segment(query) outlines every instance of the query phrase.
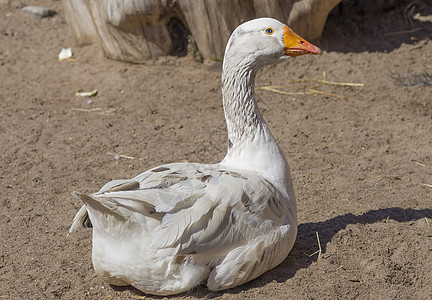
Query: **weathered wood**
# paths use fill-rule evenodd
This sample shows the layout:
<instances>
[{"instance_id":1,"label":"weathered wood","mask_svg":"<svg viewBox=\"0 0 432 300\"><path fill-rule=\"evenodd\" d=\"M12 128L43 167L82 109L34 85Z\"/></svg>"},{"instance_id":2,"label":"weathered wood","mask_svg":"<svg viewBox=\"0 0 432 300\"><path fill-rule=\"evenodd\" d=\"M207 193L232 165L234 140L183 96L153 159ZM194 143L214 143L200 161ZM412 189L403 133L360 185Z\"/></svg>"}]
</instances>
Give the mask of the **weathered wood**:
<instances>
[{"instance_id":1,"label":"weathered wood","mask_svg":"<svg viewBox=\"0 0 432 300\"><path fill-rule=\"evenodd\" d=\"M91 12L90 11L86 0L66 0L62 2L64 8L66 21L68 23L74 37L79 45L84 45L91 44L98 41L98 36Z\"/></svg>"},{"instance_id":2,"label":"weathered wood","mask_svg":"<svg viewBox=\"0 0 432 300\"><path fill-rule=\"evenodd\" d=\"M300 34L309 39L316 39L320 37L328 14L341 0L276 0L272 1L264 0L242 0L236 1L226 0L79 0L62 0L64 7L67 21L75 38L79 45L92 43L98 40L107 56L114 59L138 63L153 58L163 55L179 55L186 54L188 43L196 47L203 58L212 59L222 59L225 45L233 29L243 22L254 18L267 16L275 18L285 22Z\"/></svg>"},{"instance_id":3,"label":"weathered wood","mask_svg":"<svg viewBox=\"0 0 432 300\"><path fill-rule=\"evenodd\" d=\"M314 0L303 0L295 2L290 12L288 19L288 25L294 28L300 35L304 35L308 39L315 40L321 37L322 32L324 28L327 17L330 12L341 0L316 1Z\"/></svg>"}]
</instances>

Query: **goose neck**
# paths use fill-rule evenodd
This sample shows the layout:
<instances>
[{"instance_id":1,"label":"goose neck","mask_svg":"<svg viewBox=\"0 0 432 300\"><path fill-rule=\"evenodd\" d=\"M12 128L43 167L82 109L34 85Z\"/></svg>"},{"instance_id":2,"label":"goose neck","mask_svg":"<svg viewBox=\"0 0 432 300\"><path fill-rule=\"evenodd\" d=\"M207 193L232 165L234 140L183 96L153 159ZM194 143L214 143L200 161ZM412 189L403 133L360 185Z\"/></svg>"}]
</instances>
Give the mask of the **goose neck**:
<instances>
[{"instance_id":1,"label":"goose neck","mask_svg":"<svg viewBox=\"0 0 432 300\"><path fill-rule=\"evenodd\" d=\"M261 115L256 103L254 91L254 86L255 76L258 68L249 67L249 65L227 64L225 60L222 75L222 84L223 102L230 146L226 156L221 163L229 166L235 168L254 171L271 180L283 189L290 179L289 170L286 160L282 152Z\"/></svg>"},{"instance_id":2,"label":"goose neck","mask_svg":"<svg viewBox=\"0 0 432 300\"><path fill-rule=\"evenodd\" d=\"M230 144L236 144L236 143L246 139L253 139L254 136L258 127L264 123L256 103L254 89L256 70L247 66L231 65L224 63L224 66L222 74L222 87L224 111L227 124L228 134Z\"/></svg>"}]
</instances>

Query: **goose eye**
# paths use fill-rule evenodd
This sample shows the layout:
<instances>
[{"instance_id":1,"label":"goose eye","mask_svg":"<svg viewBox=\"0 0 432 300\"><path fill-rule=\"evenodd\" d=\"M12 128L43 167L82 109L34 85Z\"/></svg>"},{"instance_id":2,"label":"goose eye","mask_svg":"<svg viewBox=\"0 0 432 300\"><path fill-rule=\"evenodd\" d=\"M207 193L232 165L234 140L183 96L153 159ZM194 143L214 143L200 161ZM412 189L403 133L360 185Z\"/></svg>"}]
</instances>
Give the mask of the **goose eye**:
<instances>
[{"instance_id":1,"label":"goose eye","mask_svg":"<svg viewBox=\"0 0 432 300\"><path fill-rule=\"evenodd\" d=\"M274 33L274 30L271 28L266 28L265 30L266 34L270 35Z\"/></svg>"}]
</instances>

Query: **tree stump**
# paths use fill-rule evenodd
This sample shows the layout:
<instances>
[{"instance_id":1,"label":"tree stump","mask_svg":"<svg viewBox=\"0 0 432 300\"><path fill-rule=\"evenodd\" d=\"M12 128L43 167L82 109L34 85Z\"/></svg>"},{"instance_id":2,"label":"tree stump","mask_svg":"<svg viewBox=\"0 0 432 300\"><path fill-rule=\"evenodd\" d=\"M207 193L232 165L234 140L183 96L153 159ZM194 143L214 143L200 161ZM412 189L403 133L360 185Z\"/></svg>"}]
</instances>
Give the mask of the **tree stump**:
<instances>
[{"instance_id":1,"label":"tree stump","mask_svg":"<svg viewBox=\"0 0 432 300\"><path fill-rule=\"evenodd\" d=\"M313 40L320 37L328 14L341 0L287 0L283 1L253 0L241 0L237 1L225 0L95 0L91 1L83 0L62 0L67 21L74 37L79 45L83 45L98 42L102 47L106 56L113 59L138 63L164 55L173 55L182 56L193 50L202 58L209 59L221 59L224 52L225 45L232 31L240 24L248 20L259 17L272 17L286 23L298 33L308 39Z\"/></svg>"}]
</instances>

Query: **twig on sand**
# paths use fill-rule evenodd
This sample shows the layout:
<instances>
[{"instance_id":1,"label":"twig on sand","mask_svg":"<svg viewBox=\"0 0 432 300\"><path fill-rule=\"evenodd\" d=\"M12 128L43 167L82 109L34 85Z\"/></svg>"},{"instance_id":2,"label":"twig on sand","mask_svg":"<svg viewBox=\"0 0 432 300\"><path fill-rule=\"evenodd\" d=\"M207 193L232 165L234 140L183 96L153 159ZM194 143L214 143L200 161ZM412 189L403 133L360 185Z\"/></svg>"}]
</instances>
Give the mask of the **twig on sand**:
<instances>
[{"instance_id":1,"label":"twig on sand","mask_svg":"<svg viewBox=\"0 0 432 300\"><path fill-rule=\"evenodd\" d=\"M276 88L281 88L281 86L266 86L258 88L260 90L265 90L270 91L281 94L288 95L299 95L310 94L312 93L304 92L288 92L279 90Z\"/></svg>"},{"instance_id":2,"label":"twig on sand","mask_svg":"<svg viewBox=\"0 0 432 300\"><path fill-rule=\"evenodd\" d=\"M412 151L419 155L421 154L415 149L414 149L409 145L408 144L408 148Z\"/></svg>"},{"instance_id":3,"label":"twig on sand","mask_svg":"<svg viewBox=\"0 0 432 300\"><path fill-rule=\"evenodd\" d=\"M362 83L337 82L335 81L329 81L324 79L320 80L321 79L299 79L297 80L292 80L288 81L288 84L303 82L312 82L329 85L343 86L356 87L363 87L366 85ZM258 88L259 89L268 89L272 88L274 89L283 88L287 88L290 86L286 85L282 85L284 86L266 86Z\"/></svg>"},{"instance_id":4,"label":"twig on sand","mask_svg":"<svg viewBox=\"0 0 432 300\"><path fill-rule=\"evenodd\" d=\"M422 16L420 13L416 13L413 17L413 19L415 19L421 22L432 22L432 15Z\"/></svg>"},{"instance_id":5,"label":"twig on sand","mask_svg":"<svg viewBox=\"0 0 432 300\"><path fill-rule=\"evenodd\" d=\"M420 166L425 168L429 168L430 167L426 165L416 161L414 161L414 163Z\"/></svg>"},{"instance_id":6,"label":"twig on sand","mask_svg":"<svg viewBox=\"0 0 432 300\"><path fill-rule=\"evenodd\" d=\"M314 89L309 89L309 91L313 94L319 94L326 95L342 99L345 98L344 96L329 92L316 90Z\"/></svg>"},{"instance_id":7,"label":"twig on sand","mask_svg":"<svg viewBox=\"0 0 432 300\"><path fill-rule=\"evenodd\" d=\"M258 89L265 90L266 90L281 94L288 95L298 95L313 94L313 95L317 94L321 94L335 97L340 98L344 98L343 96L336 94L324 91L321 91L313 89L309 89L305 91L301 92L288 92L279 90L276 88L282 88L285 86L265 86Z\"/></svg>"},{"instance_id":8,"label":"twig on sand","mask_svg":"<svg viewBox=\"0 0 432 300\"><path fill-rule=\"evenodd\" d=\"M131 297L135 299L147 299L146 296L132 295Z\"/></svg>"},{"instance_id":9,"label":"twig on sand","mask_svg":"<svg viewBox=\"0 0 432 300\"><path fill-rule=\"evenodd\" d=\"M389 179L404 180L401 177L392 175L389 175L385 176L378 176L367 178L363 180L364 182L377 179Z\"/></svg>"},{"instance_id":10,"label":"twig on sand","mask_svg":"<svg viewBox=\"0 0 432 300\"><path fill-rule=\"evenodd\" d=\"M257 89L260 90L265 90L270 91L281 94L287 95L291 95L320 94L340 98L345 98L342 96L334 93L323 91L317 90L312 88L308 88L301 92L286 92L279 89L290 88L290 85L284 85L282 86L264 86ZM339 82L326 80L326 75L323 71L323 79L308 79L306 78L288 81L288 84L307 82L317 83L321 85L347 86L352 87L363 87L366 85L362 83Z\"/></svg>"},{"instance_id":11,"label":"twig on sand","mask_svg":"<svg viewBox=\"0 0 432 300\"><path fill-rule=\"evenodd\" d=\"M71 110L84 112L88 112L95 113L99 115L108 115L113 113L117 110L115 108L111 108L106 110L102 110L102 108L98 108L88 109L78 108L72 107Z\"/></svg>"},{"instance_id":12,"label":"twig on sand","mask_svg":"<svg viewBox=\"0 0 432 300\"><path fill-rule=\"evenodd\" d=\"M428 228L430 232L432 231L431 227L427 218L425 216L425 220Z\"/></svg>"},{"instance_id":13,"label":"twig on sand","mask_svg":"<svg viewBox=\"0 0 432 300\"><path fill-rule=\"evenodd\" d=\"M319 237L318 231L316 231L316 233L318 244L319 249L313 253L308 256L310 257L318 253L318 260L320 260L322 252L322 250Z\"/></svg>"},{"instance_id":14,"label":"twig on sand","mask_svg":"<svg viewBox=\"0 0 432 300\"><path fill-rule=\"evenodd\" d=\"M357 87L364 87L365 85L366 84L360 83L355 83L343 82L339 82L323 80L318 80L306 79L306 81L314 82L323 84L332 85L342 86Z\"/></svg>"},{"instance_id":15,"label":"twig on sand","mask_svg":"<svg viewBox=\"0 0 432 300\"><path fill-rule=\"evenodd\" d=\"M120 154L116 154L111 152L108 152L109 155L113 155L116 160L118 160L120 158L124 158L133 160L135 159L142 160L141 158L137 158L130 156Z\"/></svg>"},{"instance_id":16,"label":"twig on sand","mask_svg":"<svg viewBox=\"0 0 432 300\"><path fill-rule=\"evenodd\" d=\"M288 84L294 83L305 82L313 82L322 84L333 85L342 86L359 87L363 87L366 85L362 83L338 82L334 81L328 81L326 78L326 73L324 70L323 74L323 78L321 79L311 79L305 78L293 80L288 81ZM289 86L270 86L268 87L277 88L285 88Z\"/></svg>"},{"instance_id":17,"label":"twig on sand","mask_svg":"<svg viewBox=\"0 0 432 300\"><path fill-rule=\"evenodd\" d=\"M363 182L379 179L392 179L399 180L423 186L427 187L432 188L432 184L423 183L410 180L403 178L399 176L389 175L385 175L387 176L381 176L371 177L363 180Z\"/></svg>"},{"instance_id":18,"label":"twig on sand","mask_svg":"<svg viewBox=\"0 0 432 300\"><path fill-rule=\"evenodd\" d=\"M416 28L411 30L407 30L392 32L384 34L384 36L388 36L399 35L412 33L422 30L422 28Z\"/></svg>"}]
</instances>

